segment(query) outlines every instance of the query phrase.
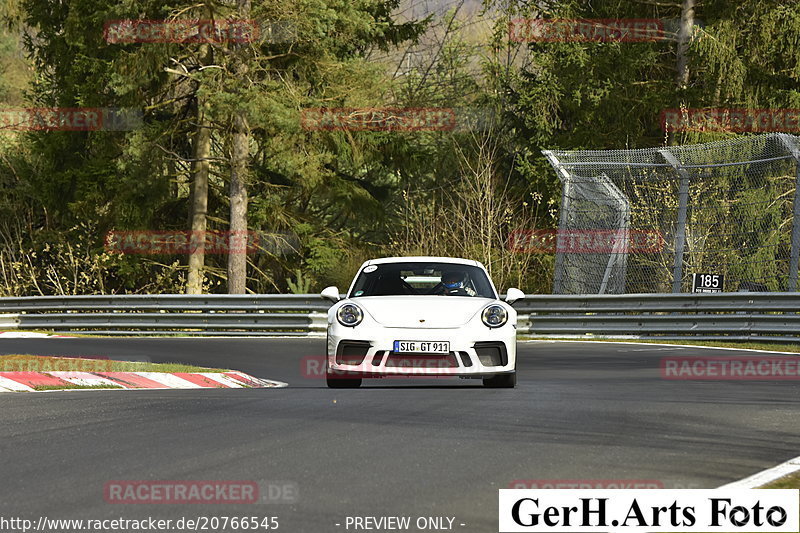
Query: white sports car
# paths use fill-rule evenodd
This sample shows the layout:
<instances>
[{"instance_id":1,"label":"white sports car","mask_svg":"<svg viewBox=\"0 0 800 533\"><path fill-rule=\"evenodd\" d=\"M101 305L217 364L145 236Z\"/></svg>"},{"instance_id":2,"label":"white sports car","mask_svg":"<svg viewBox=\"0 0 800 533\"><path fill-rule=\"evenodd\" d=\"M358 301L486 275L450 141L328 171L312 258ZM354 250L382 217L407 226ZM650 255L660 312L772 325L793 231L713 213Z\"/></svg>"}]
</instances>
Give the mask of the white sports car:
<instances>
[{"instance_id":1,"label":"white sports car","mask_svg":"<svg viewBox=\"0 0 800 533\"><path fill-rule=\"evenodd\" d=\"M464 378L482 378L486 387L514 388L516 381L516 336L517 314L511 304L525 297L520 290L512 288L507 291L506 302L501 301L483 264L472 260L438 257L401 257L370 260L362 265L345 298L341 299L338 287L327 287L320 295L334 302L327 314L327 385L333 388L359 387L364 377L413 376L458 376Z\"/></svg>"}]
</instances>

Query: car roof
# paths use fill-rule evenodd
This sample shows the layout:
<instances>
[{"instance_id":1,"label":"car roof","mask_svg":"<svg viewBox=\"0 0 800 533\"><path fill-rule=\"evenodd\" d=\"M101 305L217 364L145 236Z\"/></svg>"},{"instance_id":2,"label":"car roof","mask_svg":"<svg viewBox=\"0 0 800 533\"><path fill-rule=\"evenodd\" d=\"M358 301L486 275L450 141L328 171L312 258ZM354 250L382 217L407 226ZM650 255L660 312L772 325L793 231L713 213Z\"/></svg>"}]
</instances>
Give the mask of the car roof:
<instances>
[{"instance_id":1,"label":"car roof","mask_svg":"<svg viewBox=\"0 0 800 533\"><path fill-rule=\"evenodd\" d=\"M403 256L401 257L387 257L368 260L362 266L362 268L369 265L375 265L391 263L406 262L435 262L459 264L475 266L486 269L480 262L473 260L461 258L428 256Z\"/></svg>"}]
</instances>

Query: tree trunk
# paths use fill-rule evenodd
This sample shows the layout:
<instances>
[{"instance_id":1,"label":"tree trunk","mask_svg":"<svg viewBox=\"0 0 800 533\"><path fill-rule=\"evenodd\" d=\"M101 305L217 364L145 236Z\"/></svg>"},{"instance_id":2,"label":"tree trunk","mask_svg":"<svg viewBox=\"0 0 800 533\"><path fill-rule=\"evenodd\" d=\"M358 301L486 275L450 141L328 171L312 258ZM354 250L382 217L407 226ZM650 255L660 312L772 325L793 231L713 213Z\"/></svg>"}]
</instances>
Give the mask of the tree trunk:
<instances>
[{"instance_id":1,"label":"tree trunk","mask_svg":"<svg viewBox=\"0 0 800 533\"><path fill-rule=\"evenodd\" d=\"M246 293L247 235L248 228L247 219L247 209L248 199L246 179L247 163L249 152L249 137L246 120L242 113L237 113L234 119L234 128L231 153L230 204L230 227L228 265L228 294L242 294Z\"/></svg>"},{"instance_id":2,"label":"tree trunk","mask_svg":"<svg viewBox=\"0 0 800 533\"><path fill-rule=\"evenodd\" d=\"M246 293L247 237L248 228L247 219L247 209L248 199L246 178L249 152L249 130L247 120L243 111L239 111L234 115L233 132L231 150L231 170L229 195L230 201L230 227L227 275L228 273L228 294L242 294ZM244 55L245 49L239 44L233 60L236 79L239 83L245 83L247 78L247 66ZM250 0L238 0L238 15L243 19L248 19L250 12Z\"/></svg>"},{"instance_id":3,"label":"tree trunk","mask_svg":"<svg viewBox=\"0 0 800 533\"><path fill-rule=\"evenodd\" d=\"M188 262L187 294L201 294L204 276L205 240L207 221L208 189L208 180L210 164L209 160L211 148L211 130L208 121L208 106L202 98L198 98L197 124L194 140L192 170L193 177L191 193L191 240L192 244Z\"/></svg>"},{"instance_id":4,"label":"tree trunk","mask_svg":"<svg viewBox=\"0 0 800 533\"><path fill-rule=\"evenodd\" d=\"M695 0L683 0L681 11L681 18L678 36L677 61L677 81L678 89L683 89L687 88L689 81L689 76L688 59L687 54L693 31L695 12Z\"/></svg>"},{"instance_id":5,"label":"tree trunk","mask_svg":"<svg viewBox=\"0 0 800 533\"><path fill-rule=\"evenodd\" d=\"M693 32L696 0L683 0L681 8L681 14L680 25L677 38L677 62L676 69L677 71L676 82L678 96L689 86L689 74L688 51ZM670 130L667 133L667 145L671 146L676 144L676 131ZM678 109L681 105L680 95L677 101Z\"/></svg>"}]
</instances>

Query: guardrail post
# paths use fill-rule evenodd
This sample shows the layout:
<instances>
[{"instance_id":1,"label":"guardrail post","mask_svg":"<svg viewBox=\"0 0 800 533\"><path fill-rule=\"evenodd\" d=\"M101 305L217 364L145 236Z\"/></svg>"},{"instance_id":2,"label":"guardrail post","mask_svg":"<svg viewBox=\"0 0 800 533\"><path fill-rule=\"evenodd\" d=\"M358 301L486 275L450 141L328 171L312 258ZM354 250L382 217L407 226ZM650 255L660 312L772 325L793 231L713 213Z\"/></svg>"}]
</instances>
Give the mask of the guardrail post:
<instances>
[{"instance_id":1,"label":"guardrail post","mask_svg":"<svg viewBox=\"0 0 800 533\"><path fill-rule=\"evenodd\" d=\"M659 151L664 158L677 172L681 179L679 194L679 205L678 216L675 239L675 252L673 269L672 293L681 293L683 269L683 261L686 238L686 225L688 208L689 176L688 172L683 168L675 156L667 149L660 149Z\"/></svg>"},{"instance_id":2,"label":"guardrail post","mask_svg":"<svg viewBox=\"0 0 800 533\"><path fill-rule=\"evenodd\" d=\"M798 264L800 261L800 150L795 139L787 134L779 134L778 137L784 146L792 156L796 163L796 172L795 191L793 201L793 213L792 226L791 247L787 291L792 292L797 291L798 271Z\"/></svg>"}]
</instances>

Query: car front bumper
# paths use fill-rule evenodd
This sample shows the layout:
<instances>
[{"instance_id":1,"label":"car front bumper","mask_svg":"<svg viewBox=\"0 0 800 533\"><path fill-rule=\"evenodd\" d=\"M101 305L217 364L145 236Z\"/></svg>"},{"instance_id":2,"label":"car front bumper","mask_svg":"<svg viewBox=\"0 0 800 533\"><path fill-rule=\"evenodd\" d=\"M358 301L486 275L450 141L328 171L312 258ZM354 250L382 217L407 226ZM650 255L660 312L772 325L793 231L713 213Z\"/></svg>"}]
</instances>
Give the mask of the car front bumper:
<instances>
[{"instance_id":1,"label":"car front bumper","mask_svg":"<svg viewBox=\"0 0 800 533\"><path fill-rule=\"evenodd\" d=\"M379 335L374 330L359 332L357 328L349 328L335 325L328 328L327 355L328 372L335 375L371 377L402 376L442 376L483 377L516 372L516 328L511 325L496 329L482 328L428 329L382 328ZM393 352L394 341L446 341L450 343L450 353L445 355L423 354L398 354Z\"/></svg>"}]
</instances>

